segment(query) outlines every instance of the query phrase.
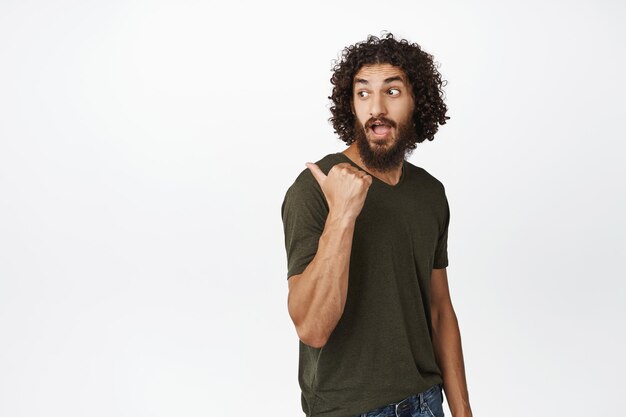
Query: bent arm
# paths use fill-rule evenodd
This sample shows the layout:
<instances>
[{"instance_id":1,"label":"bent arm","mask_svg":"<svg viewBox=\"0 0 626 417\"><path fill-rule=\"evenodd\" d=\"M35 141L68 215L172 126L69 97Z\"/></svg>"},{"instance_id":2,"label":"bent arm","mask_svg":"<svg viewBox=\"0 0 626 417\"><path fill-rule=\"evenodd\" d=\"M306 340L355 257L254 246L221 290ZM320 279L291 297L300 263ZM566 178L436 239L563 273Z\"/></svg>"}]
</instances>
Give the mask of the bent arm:
<instances>
[{"instance_id":1,"label":"bent arm","mask_svg":"<svg viewBox=\"0 0 626 417\"><path fill-rule=\"evenodd\" d=\"M349 264L355 224L355 220L348 217L335 215L331 211L326 220L324 229L320 237L316 254L302 274L291 276L288 281L289 286L288 305L289 313L301 341L310 346L318 348L324 346L344 311L348 287Z\"/></svg>"},{"instance_id":2,"label":"bent arm","mask_svg":"<svg viewBox=\"0 0 626 417\"><path fill-rule=\"evenodd\" d=\"M430 293L431 297L432 339L436 360L442 372L446 397L453 417L471 417L472 413L470 405L465 373L460 332L456 315L451 302L448 286L446 268L432 270Z\"/></svg>"}]
</instances>

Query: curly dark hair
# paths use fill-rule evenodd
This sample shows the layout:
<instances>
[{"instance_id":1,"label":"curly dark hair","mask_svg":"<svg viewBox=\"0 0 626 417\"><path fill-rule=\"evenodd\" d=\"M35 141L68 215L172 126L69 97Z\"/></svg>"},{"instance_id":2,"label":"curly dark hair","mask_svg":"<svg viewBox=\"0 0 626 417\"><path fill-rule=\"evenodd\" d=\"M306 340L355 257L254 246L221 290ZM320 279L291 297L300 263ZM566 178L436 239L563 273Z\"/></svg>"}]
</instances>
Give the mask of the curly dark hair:
<instances>
[{"instance_id":1,"label":"curly dark hair","mask_svg":"<svg viewBox=\"0 0 626 417\"><path fill-rule=\"evenodd\" d=\"M432 141L439 125L445 125L447 108L444 102L444 93L442 89L448 82L442 79L432 55L423 51L417 43L409 43L406 39L396 40L391 32L379 38L369 34L367 40L344 48L339 59L333 63L331 82L334 87L330 98L333 104L330 110L333 116L329 119L335 131L344 142L349 145L354 142L355 132L355 116L352 111L353 89L353 78L364 65L379 64L389 64L401 68L406 74L411 85L415 106L413 117L415 128L415 143L410 144L409 149L415 149L417 143L421 143L426 139Z\"/></svg>"}]
</instances>

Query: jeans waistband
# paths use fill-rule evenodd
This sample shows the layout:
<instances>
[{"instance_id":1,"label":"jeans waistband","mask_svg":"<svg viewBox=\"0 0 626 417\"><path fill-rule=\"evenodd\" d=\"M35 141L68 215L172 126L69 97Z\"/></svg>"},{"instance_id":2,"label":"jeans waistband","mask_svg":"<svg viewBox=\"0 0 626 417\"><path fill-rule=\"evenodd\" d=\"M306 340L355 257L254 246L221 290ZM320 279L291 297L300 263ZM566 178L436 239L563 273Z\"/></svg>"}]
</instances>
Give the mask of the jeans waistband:
<instances>
[{"instance_id":1,"label":"jeans waistband","mask_svg":"<svg viewBox=\"0 0 626 417\"><path fill-rule=\"evenodd\" d=\"M424 411L427 407L424 397L433 393L437 392L442 389L442 384L437 384L424 391L413 395L412 395L396 403L392 403L374 410L370 410L369 412L361 414L361 417L364 417L368 415L374 415L381 414L388 409L386 415L388 415L389 411L393 411L396 416L403 416L410 415L410 409L417 409Z\"/></svg>"}]
</instances>

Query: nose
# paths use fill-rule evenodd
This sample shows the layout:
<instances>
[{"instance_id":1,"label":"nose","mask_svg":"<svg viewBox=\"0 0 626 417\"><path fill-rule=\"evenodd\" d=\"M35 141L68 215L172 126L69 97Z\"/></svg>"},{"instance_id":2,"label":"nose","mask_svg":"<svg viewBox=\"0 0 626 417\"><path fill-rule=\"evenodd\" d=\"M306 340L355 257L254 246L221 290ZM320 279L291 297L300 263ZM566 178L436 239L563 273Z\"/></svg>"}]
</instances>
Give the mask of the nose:
<instances>
[{"instance_id":1,"label":"nose","mask_svg":"<svg viewBox=\"0 0 626 417\"><path fill-rule=\"evenodd\" d=\"M376 118L386 115L386 109L383 95L375 94L370 101L370 116Z\"/></svg>"}]
</instances>

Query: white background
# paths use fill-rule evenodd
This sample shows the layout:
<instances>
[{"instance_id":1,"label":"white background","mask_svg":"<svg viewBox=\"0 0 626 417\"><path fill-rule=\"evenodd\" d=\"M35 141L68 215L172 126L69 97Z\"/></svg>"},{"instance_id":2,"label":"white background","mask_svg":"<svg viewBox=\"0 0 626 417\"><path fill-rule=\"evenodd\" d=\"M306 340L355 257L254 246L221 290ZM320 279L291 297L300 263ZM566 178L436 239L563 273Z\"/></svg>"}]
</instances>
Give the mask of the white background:
<instances>
[{"instance_id":1,"label":"white background","mask_svg":"<svg viewBox=\"0 0 626 417\"><path fill-rule=\"evenodd\" d=\"M484 1L328 2L56 1L1 1L0 19L0 416L207 416L226 415L301 416L297 369L298 340L287 312L286 257L279 209L285 192L305 164L346 148L328 124L331 64L343 47L385 30L418 43L441 64L450 119L431 142L422 143L409 159L444 182L451 208L448 273L452 297L461 328L470 397L475 417L545 415L571 416L620 414L623 392L626 304L625 145L625 4L620 1Z\"/></svg>"}]
</instances>

